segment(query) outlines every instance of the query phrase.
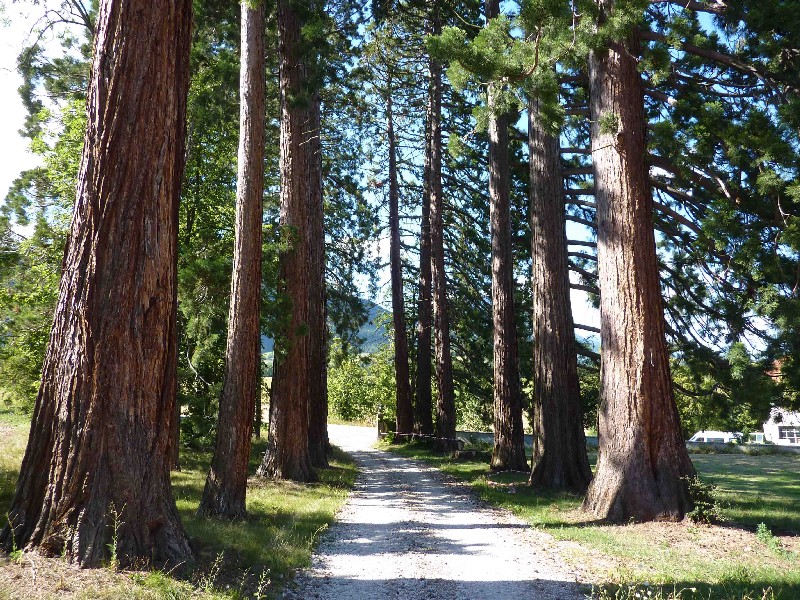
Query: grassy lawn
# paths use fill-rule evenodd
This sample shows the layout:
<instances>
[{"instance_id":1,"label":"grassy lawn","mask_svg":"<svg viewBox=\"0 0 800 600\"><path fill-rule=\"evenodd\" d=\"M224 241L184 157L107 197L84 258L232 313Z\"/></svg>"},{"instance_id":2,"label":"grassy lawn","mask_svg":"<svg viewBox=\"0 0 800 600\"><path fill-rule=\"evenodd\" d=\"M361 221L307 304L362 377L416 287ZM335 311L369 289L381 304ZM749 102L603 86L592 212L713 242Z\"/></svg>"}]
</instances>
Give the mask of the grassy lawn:
<instances>
[{"instance_id":1,"label":"grassy lawn","mask_svg":"<svg viewBox=\"0 0 800 600\"><path fill-rule=\"evenodd\" d=\"M728 506L724 512L731 522L755 528L758 524L763 522L774 528L775 532L800 536L800 455L776 455L754 456L735 454L700 454L690 456L703 479L719 487L721 498Z\"/></svg>"},{"instance_id":2,"label":"grassy lawn","mask_svg":"<svg viewBox=\"0 0 800 600\"><path fill-rule=\"evenodd\" d=\"M425 446L381 444L383 448L405 456L424 460L450 475L471 485L485 502L508 509L532 525L545 530L557 539L565 541L565 557L591 581L600 582L596 597L618 600L640 598L669 598L715 600L770 599L792 600L800 597L800 544L797 535L800 530L800 456L693 455L692 459L702 479L717 485L725 522L717 527L689 523L650 523L615 526L594 522L579 510L581 498L570 495L534 490L526 486L527 473L490 474L485 459L456 460L430 452ZM755 532L759 522L766 525L759 534Z\"/></svg>"},{"instance_id":3,"label":"grassy lawn","mask_svg":"<svg viewBox=\"0 0 800 600\"><path fill-rule=\"evenodd\" d=\"M173 486L178 508L196 554L196 564L181 576L160 571L115 573L111 569L79 570L65 564L63 560L32 557L16 561L0 558L0 600L23 597L38 598L118 598L165 599L270 598L275 596L294 571L309 564L313 546L343 503L355 480L356 466L344 453L336 451L330 469L320 471L321 483L310 485L252 479L248 489L248 518L244 521L225 522L199 518L195 514L201 496L210 459L209 453L184 451L181 458L182 470L173 474ZM5 515L10 504L27 438L28 420L0 412L0 515ZM265 442L255 443L251 459L251 472L255 471L264 452ZM42 593L49 588L53 593Z\"/></svg>"}]
</instances>

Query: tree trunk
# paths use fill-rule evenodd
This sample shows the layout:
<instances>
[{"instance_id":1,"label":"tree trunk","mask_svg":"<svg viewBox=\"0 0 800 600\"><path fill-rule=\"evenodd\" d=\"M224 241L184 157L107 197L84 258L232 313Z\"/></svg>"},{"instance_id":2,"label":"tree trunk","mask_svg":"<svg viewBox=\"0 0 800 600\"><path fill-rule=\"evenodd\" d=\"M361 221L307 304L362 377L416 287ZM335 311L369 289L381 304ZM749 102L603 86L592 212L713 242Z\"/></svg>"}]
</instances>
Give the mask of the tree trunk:
<instances>
[{"instance_id":1,"label":"tree trunk","mask_svg":"<svg viewBox=\"0 0 800 600\"><path fill-rule=\"evenodd\" d=\"M240 111L235 238L226 355L215 448L198 513L203 515L242 518L246 512L245 501L255 406L259 389L261 340L260 335L261 272L264 173L265 98L266 78L264 41L265 31L263 3L243 3L241 11Z\"/></svg>"},{"instance_id":2,"label":"tree trunk","mask_svg":"<svg viewBox=\"0 0 800 600\"><path fill-rule=\"evenodd\" d=\"M321 115L320 96L315 93L311 100L309 110L311 121L310 137L308 141L312 171L309 175L311 179L311 194L308 206L309 213L310 251L310 295L309 306L311 385L308 432L309 440L309 451L312 463L315 467L324 468L328 466L327 456L329 449L329 443L327 429L328 407L327 388L327 361L328 357L326 312L324 208L322 182L322 160L320 135L321 127Z\"/></svg>"},{"instance_id":3,"label":"tree trunk","mask_svg":"<svg viewBox=\"0 0 800 600\"><path fill-rule=\"evenodd\" d=\"M399 224L399 188L396 161L396 141L394 131L391 76L387 84L386 110L389 163L389 188L390 262L394 335L396 391L396 433L401 434L410 434L413 430L413 414L409 367L409 357L404 306Z\"/></svg>"},{"instance_id":4,"label":"tree trunk","mask_svg":"<svg viewBox=\"0 0 800 600\"><path fill-rule=\"evenodd\" d=\"M184 1L103 0L99 7L87 106L88 122L78 181L73 219L64 257L62 280L29 439L7 525L0 536L1 547L37 548L47 555L63 555L82 566L94 566L109 558L111 541L120 564L150 560L180 563L192 556L174 501L170 480L176 411L176 306L177 213L184 162L185 122L192 3Z\"/></svg>"},{"instance_id":5,"label":"tree trunk","mask_svg":"<svg viewBox=\"0 0 800 600\"><path fill-rule=\"evenodd\" d=\"M441 108L442 102L442 65L431 57L429 61L430 78L429 135L430 171L430 223L433 299L435 362L435 369L437 385L437 408L436 435L443 440L449 440L453 445L456 435L456 420L451 352L450 347L449 321L445 264L443 221ZM438 4L432 10L432 34L437 35L442 32Z\"/></svg>"},{"instance_id":6,"label":"tree trunk","mask_svg":"<svg viewBox=\"0 0 800 600\"><path fill-rule=\"evenodd\" d=\"M433 435L431 374L432 310L432 282L430 210L432 190L432 156L433 152L432 123L435 109L434 84L430 79L426 124L426 149L424 165L422 205L421 209L419 287L417 338L416 393L414 406L415 432L425 435Z\"/></svg>"},{"instance_id":7,"label":"tree trunk","mask_svg":"<svg viewBox=\"0 0 800 600\"><path fill-rule=\"evenodd\" d=\"M253 434L256 439L261 439L262 417L263 409L262 396L261 365L261 345L259 339L259 375L258 388L256 394L256 402L253 423Z\"/></svg>"},{"instance_id":8,"label":"tree trunk","mask_svg":"<svg viewBox=\"0 0 800 600\"><path fill-rule=\"evenodd\" d=\"M559 138L545 131L539 111L539 102L534 99L529 104L529 149L532 250L533 329L534 347L533 442L532 470L529 484L584 493L592 475L587 456L582 413L570 296L563 188Z\"/></svg>"},{"instance_id":9,"label":"tree trunk","mask_svg":"<svg viewBox=\"0 0 800 600\"><path fill-rule=\"evenodd\" d=\"M291 232L291 247L281 256L280 273L283 288L280 292L287 297L290 305L288 323L277 338L270 408L270 420L267 451L258 472L263 476L300 481L315 481L317 477L311 462L308 443L309 405L312 388L311 377L309 328L311 324L309 310L311 289L309 211L314 191L315 169L311 138L319 135L309 103L301 100L307 91L309 70L303 59L302 24L290 0L278 0L277 15L279 35L279 67L281 115L280 144L281 187L280 192L280 224Z\"/></svg>"},{"instance_id":10,"label":"tree trunk","mask_svg":"<svg viewBox=\"0 0 800 600\"><path fill-rule=\"evenodd\" d=\"M671 385L652 219L653 205L646 164L646 123L643 105L643 86L636 62L637 50L634 44L612 43L609 49L592 51L589 60L592 125L592 153L594 162L598 231L598 266L601 295L601 357L598 462L596 472L584 502L584 509L605 520L620 522L683 518L691 506L685 477L695 474L683 441ZM610 10L611 2L601 2L601 9Z\"/></svg>"},{"instance_id":11,"label":"tree trunk","mask_svg":"<svg viewBox=\"0 0 800 600\"><path fill-rule=\"evenodd\" d=\"M521 390L513 295L514 290L512 240L509 190L508 129L508 116L493 116L489 120L489 181L491 244L493 337L493 364L494 447L491 459L491 469L498 470L528 470L524 447L521 401ZM486 18L490 19L499 16L499 0L486 0ZM490 84L487 97L490 110L494 103L494 91Z\"/></svg>"},{"instance_id":12,"label":"tree trunk","mask_svg":"<svg viewBox=\"0 0 800 600\"><path fill-rule=\"evenodd\" d=\"M170 459L169 460L172 470L177 471L181 471L180 462L180 436L181 428L180 424L181 406L176 395L176 400L174 410L175 414L174 418L173 433L173 439L171 443Z\"/></svg>"}]
</instances>

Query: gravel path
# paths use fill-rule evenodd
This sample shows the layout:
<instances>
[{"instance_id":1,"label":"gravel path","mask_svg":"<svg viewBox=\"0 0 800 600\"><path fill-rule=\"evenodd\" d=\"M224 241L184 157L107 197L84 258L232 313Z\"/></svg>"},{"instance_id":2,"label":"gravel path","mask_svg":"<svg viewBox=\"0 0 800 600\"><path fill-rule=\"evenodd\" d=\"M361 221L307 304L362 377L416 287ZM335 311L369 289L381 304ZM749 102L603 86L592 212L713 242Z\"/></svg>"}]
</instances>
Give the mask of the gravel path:
<instances>
[{"instance_id":1,"label":"gravel path","mask_svg":"<svg viewBox=\"0 0 800 600\"><path fill-rule=\"evenodd\" d=\"M361 470L354 491L337 520L326 533L312 560L312 567L301 573L285 595L286 599L375 600L494 600L507 599L576 600L585 598L584 588L576 582L576 575L559 559L553 538L531 528L507 512L483 507L462 487L447 482L439 472L417 462L374 449L375 429L329 425L331 442L353 455Z\"/></svg>"}]
</instances>

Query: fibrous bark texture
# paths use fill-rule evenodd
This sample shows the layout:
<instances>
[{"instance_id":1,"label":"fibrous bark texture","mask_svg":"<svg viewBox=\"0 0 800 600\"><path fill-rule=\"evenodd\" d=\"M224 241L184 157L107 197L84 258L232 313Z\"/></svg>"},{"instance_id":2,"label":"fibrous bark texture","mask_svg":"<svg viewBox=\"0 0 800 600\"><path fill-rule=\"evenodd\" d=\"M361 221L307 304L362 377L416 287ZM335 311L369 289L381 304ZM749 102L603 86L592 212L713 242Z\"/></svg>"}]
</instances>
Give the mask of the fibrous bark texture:
<instances>
[{"instance_id":1,"label":"fibrous bark texture","mask_svg":"<svg viewBox=\"0 0 800 600\"><path fill-rule=\"evenodd\" d=\"M493 334L493 358L494 445L490 466L494 470L528 470L524 449L518 350L513 295L514 287L510 200L509 194L508 119L507 115L491 116L489 123L489 194L490 208ZM499 16L499 0L487 0L485 6L487 20ZM490 84L488 94L488 105L493 106L493 90Z\"/></svg>"},{"instance_id":2,"label":"fibrous bark texture","mask_svg":"<svg viewBox=\"0 0 800 600\"><path fill-rule=\"evenodd\" d=\"M396 430L398 434L411 434L413 430L413 418L412 395L410 381L408 344L404 308L399 222L399 186L396 162L396 142L394 130L391 78L389 79L386 103L386 109L389 162L389 186L390 264L394 337L396 392Z\"/></svg>"},{"instance_id":3,"label":"fibrous bark texture","mask_svg":"<svg viewBox=\"0 0 800 600\"><path fill-rule=\"evenodd\" d=\"M434 432L431 379L433 300L433 268L431 211L433 206L441 196L441 134L440 130L441 110L441 68L433 57L428 57L429 77L426 122L426 146L423 181L423 198L421 214L420 251L420 280L417 334L417 383L415 403L415 426L418 433L431 436ZM438 4L434 3L430 9L428 32L432 35L439 35L441 28L439 24Z\"/></svg>"},{"instance_id":4,"label":"fibrous bark texture","mask_svg":"<svg viewBox=\"0 0 800 600\"><path fill-rule=\"evenodd\" d=\"M102 0L99 7L87 108L88 120L71 229L66 247L57 305L29 439L7 525L0 536L1 547L36 548L49 555L61 554L83 566L94 566L109 558L109 546L114 539L116 558L123 564L151 560L177 563L192 557L176 508L170 483L176 414L176 304L177 213L184 159L185 123L191 14L191 1Z\"/></svg>"},{"instance_id":5,"label":"fibrous bark texture","mask_svg":"<svg viewBox=\"0 0 800 600\"><path fill-rule=\"evenodd\" d=\"M240 123L234 253L225 366L215 448L198 514L235 518L244 516L247 480L255 406L259 389L261 340L260 334L261 273L264 172L265 94L266 80L264 39L265 33L263 3L252 5L246 3L242 5L241 22L240 97Z\"/></svg>"},{"instance_id":6,"label":"fibrous bark texture","mask_svg":"<svg viewBox=\"0 0 800 600\"><path fill-rule=\"evenodd\" d=\"M311 138L319 135L309 103L300 102L308 84L308 67L303 60L301 22L290 0L280 0L277 4L281 120L280 131L280 163L281 179L280 202L280 224L291 231L291 247L281 256L280 273L283 288L281 292L289 299L291 313L286 326L277 339L271 395L268 447L258 473L263 476L300 481L313 481L317 478L310 459L308 444L309 402L311 392L310 343L309 328L310 324L309 301L311 291L309 207L314 191L316 171L310 143Z\"/></svg>"},{"instance_id":7,"label":"fibrous bark texture","mask_svg":"<svg viewBox=\"0 0 800 600\"><path fill-rule=\"evenodd\" d=\"M312 171L309 175L311 182L308 209L309 213L310 255L309 332L311 392L309 400L309 421L308 428L309 450L312 463L315 467L323 468L328 466L327 456L330 448L327 430L328 404L327 389L327 370L328 348L325 277L325 253L324 210L322 180L321 115L320 94L314 93L310 101L309 112L311 120L310 125L310 137L308 141Z\"/></svg>"},{"instance_id":8,"label":"fibrous bark texture","mask_svg":"<svg viewBox=\"0 0 800 600\"><path fill-rule=\"evenodd\" d=\"M456 420L451 352L450 347L449 321L445 264L443 220L441 109L442 101L442 65L432 57L429 62L430 78L429 134L430 172L430 183L429 192L434 326L435 368L437 386L436 435L443 440L456 440ZM441 31L438 4L432 11L432 35L438 35Z\"/></svg>"},{"instance_id":9,"label":"fibrous bark texture","mask_svg":"<svg viewBox=\"0 0 800 600\"><path fill-rule=\"evenodd\" d=\"M609 49L592 51L589 62L592 124L592 141L598 225L598 264L601 293L601 359L598 462L595 476L584 502L584 509L603 519L619 522L683 518L691 506L685 478L695 473L684 444L671 385L652 219L653 206L646 164L646 124L643 106L643 87L636 63L636 45L612 43ZM601 9L609 11L611 3L602 2Z\"/></svg>"},{"instance_id":10,"label":"fibrous bark texture","mask_svg":"<svg viewBox=\"0 0 800 600\"><path fill-rule=\"evenodd\" d=\"M534 344L533 447L530 485L585 492L592 475L587 456L582 413L570 297L569 275L559 138L546 131L540 117L538 100L532 99L529 106L529 150L532 250L533 330Z\"/></svg>"},{"instance_id":11,"label":"fibrous bark texture","mask_svg":"<svg viewBox=\"0 0 800 600\"><path fill-rule=\"evenodd\" d=\"M432 312L431 231L430 224L431 174L431 154L432 150L431 127L431 114L433 100L429 89L426 125L426 150L424 166L420 235L419 292L416 336L417 340L416 365L416 395L414 405L414 427L416 432L425 435L431 435L433 431L431 374Z\"/></svg>"}]
</instances>

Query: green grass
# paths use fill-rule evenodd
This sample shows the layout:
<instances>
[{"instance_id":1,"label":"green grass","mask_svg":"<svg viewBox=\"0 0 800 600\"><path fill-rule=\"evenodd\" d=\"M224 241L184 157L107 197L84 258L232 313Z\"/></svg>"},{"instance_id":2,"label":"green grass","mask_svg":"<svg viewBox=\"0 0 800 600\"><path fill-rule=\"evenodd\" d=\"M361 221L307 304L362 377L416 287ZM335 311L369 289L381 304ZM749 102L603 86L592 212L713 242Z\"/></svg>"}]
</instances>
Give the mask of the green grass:
<instances>
[{"instance_id":1,"label":"green grass","mask_svg":"<svg viewBox=\"0 0 800 600\"><path fill-rule=\"evenodd\" d=\"M754 530L762 522L783 533L800 535L800 455L776 455L753 456L734 454L691 455L692 460L703 479L719 487L721 500L726 504L725 515L732 522L750 527Z\"/></svg>"},{"instance_id":2,"label":"green grass","mask_svg":"<svg viewBox=\"0 0 800 600\"><path fill-rule=\"evenodd\" d=\"M18 477L21 460L27 441L27 436L29 428L29 417L6 409L0 409L0 529L5 523L7 508L11 503Z\"/></svg>"},{"instance_id":3,"label":"green grass","mask_svg":"<svg viewBox=\"0 0 800 600\"><path fill-rule=\"evenodd\" d=\"M321 482L317 484L300 484L257 479L252 481L248 491L248 516L246 521L232 522L200 518L195 515L205 480L209 457L205 454L186 451L182 458L182 471L173 474L173 487L178 508L188 534L195 542L199 555L207 561L213 561L220 553L224 553L225 559L243 567L267 569L273 578L286 578L297 568L307 566L315 540L331 521L336 511L341 506L353 484L356 471L354 463L342 452L335 451L331 468L319 471ZM251 472L255 471L263 455L265 442L261 441L255 445L251 458Z\"/></svg>"},{"instance_id":4,"label":"green grass","mask_svg":"<svg viewBox=\"0 0 800 600\"><path fill-rule=\"evenodd\" d=\"M296 569L309 565L313 546L344 502L354 482L357 470L353 461L341 451L336 450L331 461L331 468L319 471L321 481L312 485L254 479L249 484L247 501L248 517L242 521L223 521L197 517L195 512L199 504L210 459L209 453L185 450L181 454L182 471L172 474L173 489L180 514L196 555L196 564L181 575L160 572L122 573L110 578L100 570L98 582L75 592L75 598L194 599L273 597ZM27 437L27 420L0 415L0 426L3 438L0 451L0 513L5 516L11 501ZM265 452L264 440L254 443L250 466L253 473ZM0 598L15 596L0 584Z\"/></svg>"},{"instance_id":5,"label":"green grass","mask_svg":"<svg viewBox=\"0 0 800 600\"><path fill-rule=\"evenodd\" d=\"M509 510L535 527L545 530L557 539L579 543L579 548L572 547L567 558L577 565L598 564L596 558L609 557L612 563L603 573L593 572L607 584L599 587L596 596L611 599L644 598L719 599L730 600L754 599L771 598L769 588L775 591L774 597L784 600L800 598L800 559L795 552L776 550L755 535L756 526L763 521L774 532L797 532L800 517L800 457L780 456L708 455L692 457L701 478L718 486L726 522L724 527L709 527L686 524L641 524L616 526L595 522L579 510L582 498L572 495L531 489L526 485L527 473L490 474L486 462L478 460L452 460L447 456L430 452L425 446L381 444L383 448L402 455L423 460L452 476L470 484L483 501ZM646 581L651 587L641 587Z\"/></svg>"}]
</instances>

